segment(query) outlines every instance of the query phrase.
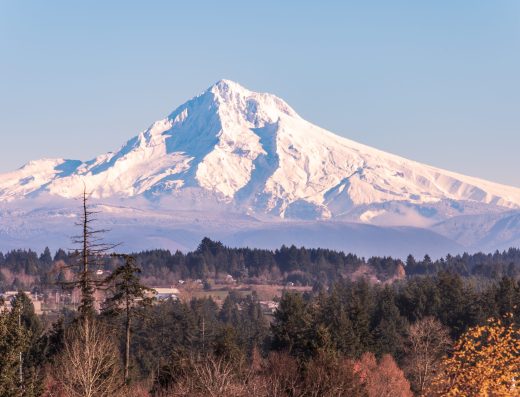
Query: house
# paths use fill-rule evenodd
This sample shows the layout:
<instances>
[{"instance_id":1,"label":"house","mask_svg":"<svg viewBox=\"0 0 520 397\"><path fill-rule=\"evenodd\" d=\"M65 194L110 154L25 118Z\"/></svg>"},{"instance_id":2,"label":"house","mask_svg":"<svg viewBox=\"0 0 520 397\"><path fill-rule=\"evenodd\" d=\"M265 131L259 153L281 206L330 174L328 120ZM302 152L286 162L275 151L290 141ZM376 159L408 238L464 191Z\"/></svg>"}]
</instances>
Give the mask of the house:
<instances>
[{"instance_id":1,"label":"house","mask_svg":"<svg viewBox=\"0 0 520 397\"><path fill-rule=\"evenodd\" d=\"M272 301L260 301L259 303L262 309L265 314L273 314L277 309L279 305L279 303Z\"/></svg>"},{"instance_id":2,"label":"house","mask_svg":"<svg viewBox=\"0 0 520 397\"><path fill-rule=\"evenodd\" d=\"M154 287L156 288L152 288L156 291L156 293L155 297L160 301L166 300L170 299L177 300L180 292L178 288L172 287L167 288L159 287Z\"/></svg>"},{"instance_id":3,"label":"house","mask_svg":"<svg viewBox=\"0 0 520 397\"><path fill-rule=\"evenodd\" d=\"M234 283L235 281L235 280L232 275L228 274L227 274L225 278L225 282L228 283Z\"/></svg>"}]
</instances>

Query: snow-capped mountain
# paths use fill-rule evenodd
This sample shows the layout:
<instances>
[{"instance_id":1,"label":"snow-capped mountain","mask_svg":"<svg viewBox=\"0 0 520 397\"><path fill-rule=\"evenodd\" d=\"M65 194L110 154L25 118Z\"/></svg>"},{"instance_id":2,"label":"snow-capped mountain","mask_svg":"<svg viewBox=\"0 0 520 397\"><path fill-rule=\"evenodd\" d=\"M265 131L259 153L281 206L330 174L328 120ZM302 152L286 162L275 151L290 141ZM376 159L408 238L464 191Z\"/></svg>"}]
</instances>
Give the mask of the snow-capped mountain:
<instances>
[{"instance_id":1,"label":"snow-capped mountain","mask_svg":"<svg viewBox=\"0 0 520 397\"><path fill-rule=\"evenodd\" d=\"M30 162L18 170L0 176L0 201L5 209L4 218L16 208L30 208L32 214L44 197L46 205L65 202L80 195L85 187L94 198L110 204L107 211L110 217L120 219L123 212L128 219L139 213L138 219L151 219L161 211L199 211L199 219L217 208L221 216L218 223L224 228L232 213L241 219L242 231L257 223L288 226L287 222L317 221L332 224L367 224L390 228L401 227L418 227L441 235L458 244L456 227L447 222L458 217L472 217L488 214L488 218L497 220L520 209L520 189L465 176L422 164L363 145L331 133L304 120L283 100L271 94L251 92L233 81L223 80L179 107L167 117L154 123L145 131L130 140L118 151L101 155L90 161L47 159ZM467 247L473 244L465 239L463 245ZM141 213L146 206L147 217Z\"/></svg>"}]
</instances>

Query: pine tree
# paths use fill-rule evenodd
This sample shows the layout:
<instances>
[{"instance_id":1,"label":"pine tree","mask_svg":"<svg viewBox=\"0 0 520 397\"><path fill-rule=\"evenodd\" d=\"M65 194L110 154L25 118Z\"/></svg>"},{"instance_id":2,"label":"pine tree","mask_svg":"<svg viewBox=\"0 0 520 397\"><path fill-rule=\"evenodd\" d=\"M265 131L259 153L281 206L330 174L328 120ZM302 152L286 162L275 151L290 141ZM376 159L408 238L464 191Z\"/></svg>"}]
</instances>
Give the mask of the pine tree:
<instances>
[{"instance_id":1,"label":"pine tree","mask_svg":"<svg viewBox=\"0 0 520 397\"><path fill-rule=\"evenodd\" d=\"M112 295L105 300L103 310L105 314L116 316L124 314L125 332L124 380L126 384L129 380L129 373L130 351L132 319L137 315L136 308L149 306L153 303L155 290L147 287L140 282L139 274L141 273L141 269L137 266L135 258L129 255L112 255L123 259L124 263L115 269L109 277L105 279L105 284L109 285L112 290Z\"/></svg>"},{"instance_id":2,"label":"pine tree","mask_svg":"<svg viewBox=\"0 0 520 397\"><path fill-rule=\"evenodd\" d=\"M35 313L34 306L29 297L24 293L20 291L13 299L11 303L14 311L18 311L19 319L19 326L22 327L22 331L27 337L25 349L21 354L22 373L24 397L28 397L39 396L43 390L43 378L41 370L45 360L44 353L44 349L43 326L39 318Z\"/></svg>"},{"instance_id":3,"label":"pine tree","mask_svg":"<svg viewBox=\"0 0 520 397\"><path fill-rule=\"evenodd\" d=\"M190 307L193 312L197 326L197 330L193 330L194 334L193 339L194 346L190 350L197 350L202 353L202 356L206 356L209 350L208 348L213 344L218 328L218 307L211 297L209 298L193 299L190 303Z\"/></svg>"},{"instance_id":4,"label":"pine tree","mask_svg":"<svg viewBox=\"0 0 520 397\"><path fill-rule=\"evenodd\" d=\"M472 310L468 310L476 303L476 299L473 295L473 291L465 286L461 277L455 274L444 272L438 273L437 286L441 299L441 303L436 314L442 323L451 329L451 336L455 339L459 337L469 326L475 325L475 321Z\"/></svg>"},{"instance_id":5,"label":"pine tree","mask_svg":"<svg viewBox=\"0 0 520 397\"><path fill-rule=\"evenodd\" d=\"M268 335L269 325L263 313L257 296L254 291L253 294L245 297L241 305L241 323L237 325L237 329L239 332L242 346L246 348L248 352L252 352L257 347L262 345Z\"/></svg>"},{"instance_id":6,"label":"pine tree","mask_svg":"<svg viewBox=\"0 0 520 397\"><path fill-rule=\"evenodd\" d=\"M240 348L238 341L238 336L235 328L229 325L225 325L220 328L217 334L215 339L213 349L216 356L236 365L238 367L243 362L244 356L243 352Z\"/></svg>"},{"instance_id":7,"label":"pine tree","mask_svg":"<svg viewBox=\"0 0 520 397\"><path fill-rule=\"evenodd\" d=\"M378 356L388 353L392 355L395 359L400 359L404 351L404 342L407 326L406 321L401 315L395 303L395 294L390 287L386 287L379 293L377 306L373 318L373 338L375 342L375 351Z\"/></svg>"},{"instance_id":8,"label":"pine tree","mask_svg":"<svg viewBox=\"0 0 520 397\"><path fill-rule=\"evenodd\" d=\"M348 314L346 305L342 302L339 289L339 286L335 286L329 295L322 294L318 297L319 317L319 322L326 327L330 335L331 341L336 349L349 357L354 357L360 349L359 347L361 343L354 331L353 326Z\"/></svg>"},{"instance_id":9,"label":"pine tree","mask_svg":"<svg viewBox=\"0 0 520 397\"><path fill-rule=\"evenodd\" d=\"M41 254L39 259L41 263L45 264L48 268L52 263L52 257L50 251L48 247L47 246L42 254Z\"/></svg>"},{"instance_id":10,"label":"pine tree","mask_svg":"<svg viewBox=\"0 0 520 397\"><path fill-rule=\"evenodd\" d=\"M260 346L266 337L268 332L268 324L263 315L256 293L243 297L235 293L230 293L226 298L219 314L219 319L226 324L233 326L238 331L238 337L241 347L245 349L249 352L255 347Z\"/></svg>"},{"instance_id":11,"label":"pine tree","mask_svg":"<svg viewBox=\"0 0 520 397\"><path fill-rule=\"evenodd\" d=\"M5 397L15 397L24 396L25 387L23 365L24 354L28 350L30 338L30 333L23 325L21 319L23 308L20 302L14 301L12 309L8 312L4 306L0 306L0 396Z\"/></svg>"},{"instance_id":12,"label":"pine tree","mask_svg":"<svg viewBox=\"0 0 520 397\"><path fill-rule=\"evenodd\" d=\"M507 277L503 277L498 284L495 289L494 299L496 303L497 309L497 313L494 315L504 316L509 313L513 313L516 316L520 315L520 287L516 280L512 278ZM512 318L514 317L505 317L507 318Z\"/></svg>"},{"instance_id":13,"label":"pine tree","mask_svg":"<svg viewBox=\"0 0 520 397\"><path fill-rule=\"evenodd\" d=\"M347 295L349 298L347 302L347 311L356 337L359 342L356 353L356 357L372 348L373 344L373 340L370 326L374 303L374 299L370 285L364 280L363 280L352 285L348 290Z\"/></svg>"},{"instance_id":14,"label":"pine tree","mask_svg":"<svg viewBox=\"0 0 520 397\"><path fill-rule=\"evenodd\" d=\"M274 350L285 351L296 356L309 356L314 353L312 350L313 341L312 316L307 304L301 295L296 293L285 293L282 298L277 309L274 314L274 321L271 325L271 329L273 337L272 346Z\"/></svg>"}]
</instances>

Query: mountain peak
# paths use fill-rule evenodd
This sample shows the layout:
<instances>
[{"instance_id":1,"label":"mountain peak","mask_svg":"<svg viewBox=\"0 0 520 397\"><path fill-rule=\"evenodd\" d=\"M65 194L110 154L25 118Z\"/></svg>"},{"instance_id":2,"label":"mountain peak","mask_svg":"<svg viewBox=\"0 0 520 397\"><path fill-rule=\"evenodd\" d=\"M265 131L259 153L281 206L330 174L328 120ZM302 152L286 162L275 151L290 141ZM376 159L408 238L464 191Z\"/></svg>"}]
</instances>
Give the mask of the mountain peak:
<instances>
[{"instance_id":1,"label":"mountain peak","mask_svg":"<svg viewBox=\"0 0 520 397\"><path fill-rule=\"evenodd\" d=\"M209 105L208 100L215 105L215 108L223 109L223 113L240 115L248 119L258 119L263 117L270 122L276 122L281 115L298 118L300 117L285 101L275 95L269 93L257 92L252 91L238 83L228 79L221 79L208 88L203 93L177 108L170 116L177 116L184 109L195 103L202 103L205 108Z\"/></svg>"},{"instance_id":2,"label":"mountain peak","mask_svg":"<svg viewBox=\"0 0 520 397\"><path fill-rule=\"evenodd\" d=\"M217 93L228 93L232 92L241 93L246 95L251 93L251 91L247 89L238 83L234 81L227 79L221 79L211 86L208 90Z\"/></svg>"},{"instance_id":3,"label":"mountain peak","mask_svg":"<svg viewBox=\"0 0 520 397\"><path fill-rule=\"evenodd\" d=\"M250 213L266 213L295 218L346 218L368 222L394 211L391 203L420 206L419 217L434 221L441 220L440 211L452 213L455 209L440 203L456 201L513 208L520 208L520 189L499 185L424 165L359 144L324 130L304 120L283 100L272 94L254 92L231 80L224 79L218 81L201 94L184 103L166 118L158 121L114 153L107 153L87 162L44 161L9 174L0 175L0 201L24 197L34 193L45 192L64 197L76 197L86 183L96 197L130 196L155 196L179 195L197 190L201 197L216 195L226 203L233 203Z\"/></svg>"},{"instance_id":4,"label":"mountain peak","mask_svg":"<svg viewBox=\"0 0 520 397\"><path fill-rule=\"evenodd\" d=\"M154 123L115 152L103 154L89 161L46 159L31 162L16 171L0 175L0 230L3 242L19 219L19 208L36 208L27 212L29 219L38 219L40 209L47 225L38 227L38 233L48 233L48 226L56 227L59 216L67 222L69 212L55 211L47 213L49 206L79 196L86 186L94 199L101 198L110 202L109 219L118 219L131 230L149 221L149 232L141 233L148 242L162 240L166 224L177 226L177 220L188 223L199 232L203 226L211 231L224 225L228 234L242 227L249 232L264 225L283 225L278 218L306 220L290 232L283 231L285 238L296 239L307 232L311 220L329 220L328 227L342 242L350 240L335 225L355 223L372 225L369 229L356 225L350 229L355 242L360 231L373 230L377 239L380 234L373 226L415 226L438 232L465 245L484 242L489 238L507 242L520 239L520 215L511 216L520 208L520 189L465 176L412 161L360 144L329 132L303 119L283 100L272 94L254 92L233 81L222 79L180 106L168 116ZM328 241L332 234L321 235L326 222L315 223L317 240ZM5 218L4 205L13 200L14 218ZM400 228L395 228L399 241L405 241ZM25 226L34 222L23 220L23 236L27 239ZM269 239L278 232L268 226ZM23 205L17 200L28 199Z\"/></svg>"}]
</instances>

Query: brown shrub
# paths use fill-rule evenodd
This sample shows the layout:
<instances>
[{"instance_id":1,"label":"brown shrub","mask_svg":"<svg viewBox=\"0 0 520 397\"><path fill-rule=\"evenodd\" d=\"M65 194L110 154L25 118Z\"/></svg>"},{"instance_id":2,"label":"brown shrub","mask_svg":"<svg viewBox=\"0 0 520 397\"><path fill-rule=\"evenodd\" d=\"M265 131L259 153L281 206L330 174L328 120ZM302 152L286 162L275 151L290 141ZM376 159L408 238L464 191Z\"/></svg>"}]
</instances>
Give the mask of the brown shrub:
<instances>
[{"instance_id":1,"label":"brown shrub","mask_svg":"<svg viewBox=\"0 0 520 397\"><path fill-rule=\"evenodd\" d=\"M369 397L412 397L413 395L410 389L410 385L403 372L397 365L394 360L390 355L384 355L378 363L373 353L364 353L360 360L355 363L355 368L366 388Z\"/></svg>"},{"instance_id":2,"label":"brown shrub","mask_svg":"<svg viewBox=\"0 0 520 397\"><path fill-rule=\"evenodd\" d=\"M306 366L302 389L303 395L311 397L324 397L349 396L351 397L366 396L366 390L354 368L354 363L350 360L338 356L333 352L320 351Z\"/></svg>"}]
</instances>

